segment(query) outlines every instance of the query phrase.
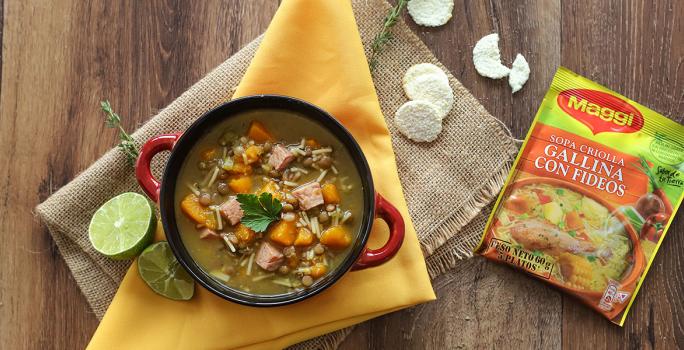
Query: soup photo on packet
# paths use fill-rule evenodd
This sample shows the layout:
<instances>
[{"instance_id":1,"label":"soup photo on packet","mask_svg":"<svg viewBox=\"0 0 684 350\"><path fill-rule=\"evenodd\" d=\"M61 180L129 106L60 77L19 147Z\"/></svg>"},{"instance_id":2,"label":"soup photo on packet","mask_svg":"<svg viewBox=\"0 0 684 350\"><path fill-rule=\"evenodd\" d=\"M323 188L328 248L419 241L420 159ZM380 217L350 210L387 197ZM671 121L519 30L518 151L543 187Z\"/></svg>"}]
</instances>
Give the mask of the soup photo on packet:
<instances>
[{"instance_id":1,"label":"soup photo on packet","mask_svg":"<svg viewBox=\"0 0 684 350\"><path fill-rule=\"evenodd\" d=\"M608 208L597 201L572 189L567 185L534 178L518 182L497 216L497 225L494 229L497 238L533 252L535 259L553 264L549 278L566 287L586 291L600 292L605 289L609 280L620 281L628 268L634 269L634 261L644 261L632 258L634 247L638 242L633 241L628 233L631 227L625 225L624 218L615 216Z\"/></svg>"}]
</instances>

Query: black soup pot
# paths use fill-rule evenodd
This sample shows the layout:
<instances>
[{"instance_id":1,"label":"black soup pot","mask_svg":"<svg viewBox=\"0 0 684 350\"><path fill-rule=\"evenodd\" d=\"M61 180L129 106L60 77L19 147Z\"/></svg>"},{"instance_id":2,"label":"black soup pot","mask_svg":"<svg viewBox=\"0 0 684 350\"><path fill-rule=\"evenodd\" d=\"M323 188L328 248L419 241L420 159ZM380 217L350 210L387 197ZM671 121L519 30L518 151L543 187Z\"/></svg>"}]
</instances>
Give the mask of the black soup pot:
<instances>
[{"instance_id":1,"label":"black soup pot","mask_svg":"<svg viewBox=\"0 0 684 350\"><path fill-rule=\"evenodd\" d=\"M206 113L182 133L166 134L155 137L146 142L136 163L136 176L141 187L151 199L158 203L166 238L179 262L199 284L215 294L227 300L250 306L275 306L289 304L303 300L323 291L337 281L350 270L357 270L379 265L391 259L398 251L403 243L404 233L404 220L395 207L374 191L373 181L367 161L361 149L350 133L333 117L321 109L307 102L290 97L274 95L256 95L230 101ZM224 285L213 278L196 263L184 245L179 232L174 209L176 205L175 192L180 171L187 156L193 147L209 130L226 120L244 112L258 109L277 109L297 113L319 124L332 133L351 154L356 170L360 175L364 200L362 222L348 255L341 265L308 288L290 293L273 295L262 295L250 293ZM375 216L385 219L390 228L390 236L384 246L378 249L370 249L366 247ZM172 151L161 180L155 179L150 170L150 162L158 152Z\"/></svg>"}]
</instances>

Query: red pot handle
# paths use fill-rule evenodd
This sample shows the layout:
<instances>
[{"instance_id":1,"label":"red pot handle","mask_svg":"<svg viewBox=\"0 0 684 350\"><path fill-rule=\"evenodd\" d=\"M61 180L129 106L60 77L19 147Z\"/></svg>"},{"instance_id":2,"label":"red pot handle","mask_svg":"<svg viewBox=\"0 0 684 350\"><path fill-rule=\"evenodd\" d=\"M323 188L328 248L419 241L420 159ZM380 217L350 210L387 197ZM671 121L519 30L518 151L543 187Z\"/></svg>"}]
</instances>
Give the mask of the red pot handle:
<instances>
[{"instance_id":1,"label":"red pot handle","mask_svg":"<svg viewBox=\"0 0 684 350\"><path fill-rule=\"evenodd\" d=\"M137 181L147 196L155 202L159 201L160 182L156 179L154 177L151 171L150 166L153 157L160 152L167 150L171 150L174 146L176 142L180 137L181 133L175 134L165 134L159 135L147 141L143 146L137 160L135 170Z\"/></svg>"},{"instance_id":2,"label":"red pot handle","mask_svg":"<svg viewBox=\"0 0 684 350\"><path fill-rule=\"evenodd\" d=\"M396 255L402 245L405 233L405 226L403 218L397 209L381 195L376 193L375 199L376 211L375 215L386 221L389 226L389 237L384 246L378 249L373 249L365 248L351 270L359 270L383 264Z\"/></svg>"}]
</instances>

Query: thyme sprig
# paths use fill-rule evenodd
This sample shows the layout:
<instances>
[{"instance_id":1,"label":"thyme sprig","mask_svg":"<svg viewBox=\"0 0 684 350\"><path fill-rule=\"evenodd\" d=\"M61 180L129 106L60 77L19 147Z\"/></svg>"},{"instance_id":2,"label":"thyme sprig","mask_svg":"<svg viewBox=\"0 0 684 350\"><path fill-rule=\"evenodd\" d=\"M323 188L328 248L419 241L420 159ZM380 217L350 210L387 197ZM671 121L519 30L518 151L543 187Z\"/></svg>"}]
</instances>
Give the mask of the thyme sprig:
<instances>
[{"instance_id":1,"label":"thyme sprig","mask_svg":"<svg viewBox=\"0 0 684 350\"><path fill-rule=\"evenodd\" d=\"M406 5L408 0L398 0L396 5L392 7L384 19L382 30L375 36L371 45L371 51L369 61L369 65L372 72L378 64L377 57L378 55L393 38L391 31Z\"/></svg>"},{"instance_id":2,"label":"thyme sprig","mask_svg":"<svg viewBox=\"0 0 684 350\"><path fill-rule=\"evenodd\" d=\"M118 114L114 112L108 100L101 101L101 109L105 114L106 118L105 122L107 127L110 128L118 129L120 142L118 146L127 158L128 162L132 165L134 165L138 157L138 148L133 138L125 131L121 125L121 118Z\"/></svg>"}]
</instances>

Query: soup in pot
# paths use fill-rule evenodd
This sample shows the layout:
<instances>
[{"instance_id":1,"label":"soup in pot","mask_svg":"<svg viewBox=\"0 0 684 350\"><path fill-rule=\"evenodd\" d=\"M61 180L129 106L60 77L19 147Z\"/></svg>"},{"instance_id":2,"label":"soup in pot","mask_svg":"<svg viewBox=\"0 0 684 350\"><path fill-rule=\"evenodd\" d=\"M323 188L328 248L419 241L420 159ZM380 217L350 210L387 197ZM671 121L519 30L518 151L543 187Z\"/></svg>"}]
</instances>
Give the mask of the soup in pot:
<instances>
[{"instance_id":1,"label":"soup in pot","mask_svg":"<svg viewBox=\"0 0 684 350\"><path fill-rule=\"evenodd\" d=\"M331 132L318 124L293 112L278 110L256 110L234 116L215 127L200 139L188 155L179 176L175 196L175 214L183 243L195 261L211 276L229 287L260 295L283 294L312 286L339 267L348 255L359 230L363 213L363 192L361 180L350 154Z\"/></svg>"}]
</instances>

